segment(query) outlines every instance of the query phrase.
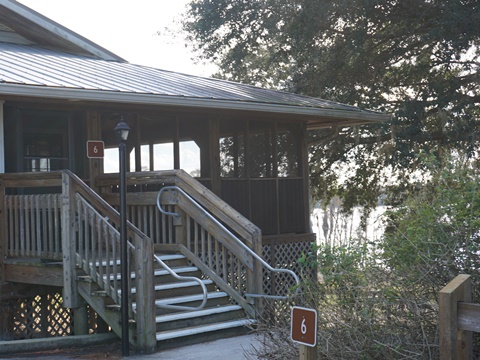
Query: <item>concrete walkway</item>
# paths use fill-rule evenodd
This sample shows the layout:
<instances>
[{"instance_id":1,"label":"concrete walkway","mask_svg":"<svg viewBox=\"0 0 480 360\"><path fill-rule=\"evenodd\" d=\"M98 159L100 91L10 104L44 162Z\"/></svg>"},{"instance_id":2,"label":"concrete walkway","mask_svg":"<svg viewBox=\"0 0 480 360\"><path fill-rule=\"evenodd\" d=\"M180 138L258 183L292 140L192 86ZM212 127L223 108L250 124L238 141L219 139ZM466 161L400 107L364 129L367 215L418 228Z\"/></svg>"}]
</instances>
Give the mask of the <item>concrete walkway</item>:
<instances>
[{"instance_id":1,"label":"concrete walkway","mask_svg":"<svg viewBox=\"0 0 480 360\"><path fill-rule=\"evenodd\" d=\"M203 359L214 360L232 360L257 359L251 355L252 346L258 347L259 343L254 334L242 336L218 340L201 344L188 346L176 349L166 350L150 355L138 355L130 356L130 359L135 360L154 360L152 359L161 360L173 359L190 360L199 360Z\"/></svg>"},{"instance_id":2,"label":"concrete walkway","mask_svg":"<svg viewBox=\"0 0 480 360\"><path fill-rule=\"evenodd\" d=\"M247 359L252 360L258 359L252 355L252 347L259 347L260 344L255 335L251 334L204 343L167 350L148 355L141 355L131 354L127 359L136 360L173 360L177 359L182 360L243 360ZM33 360L76 360L80 359L87 360L92 360L107 359L112 360L121 359L121 345L120 341L116 341L110 344L81 348L61 349L19 354L0 354L0 359Z\"/></svg>"}]
</instances>

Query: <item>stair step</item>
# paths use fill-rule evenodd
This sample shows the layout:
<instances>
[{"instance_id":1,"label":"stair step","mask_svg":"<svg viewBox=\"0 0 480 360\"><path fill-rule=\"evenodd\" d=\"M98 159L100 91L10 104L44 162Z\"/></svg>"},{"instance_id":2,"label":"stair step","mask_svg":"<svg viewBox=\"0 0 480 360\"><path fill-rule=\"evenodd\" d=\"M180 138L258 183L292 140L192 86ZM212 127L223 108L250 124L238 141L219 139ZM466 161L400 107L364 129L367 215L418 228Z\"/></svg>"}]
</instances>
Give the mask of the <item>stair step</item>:
<instances>
[{"instance_id":1,"label":"stair step","mask_svg":"<svg viewBox=\"0 0 480 360\"><path fill-rule=\"evenodd\" d=\"M157 324L193 318L206 316L223 313L237 311L242 309L242 307L238 305L228 305L226 306L222 306L195 311L175 313L171 314L156 316L156 322Z\"/></svg>"},{"instance_id":2,"label":"stair step","mask_svg":"<svg viewBox=\"0 0 480 360\"><path fill-rule=\"evenodd\" d=\"M188 266L189 267L184 267L172 268L173 271L178 274L192 272L198 271L198 267L194 267ZM160 276L169 275L168 271L164 269L155 269L154 272L154 276ZM109 277L110 281L114 280L115 274L111 274ZM117 275L116 273L117 279L118 280L122 279L121 278L121 274L119 272ZM131 273L131 277L133 280L136 276L136 274L135 273ZM107 276L104 276L104 279L107 280Z\"/></svg>"},{"instance_id":3,"label":"stair step","mask_svg":"<svg viewBox=\"0 0 480 360\"><path fill-rule=\"evenodd\" d=\"M183 255L179 254L156 254L161 260L165 262L167 261L180 260L185 259L187 258Z\"/></svg>"},{"instance_id":4,"label":"stair step","mask_svg":"<svg viewBox=\"0 0 480 360\"><path fill-rule=\"evenodd\" d=\"M175 304L179 304L198 301L203 301L203 294L197 294L199 295L194 295L175 297L163 299L158 299L155 301L155 305L160 307L161 305L170 304L170 305ZM206 294L208 300L221 298L227 296L227 292L211 292ZM136 309L136 304L135 301L132 305L133 309Z\"/></svg>"},{"instance_id":5,"label":"stair step","mask_svg":"<svg viewBox=\"0 0 480 360\"><path fill-rule=\"evenodd\" d=\"M219 323L200 326L192 327L186 329L166 331L167 332L160 332L156 334L157 341L161 341L200 334L235 328L240 327L244 327L255 323L255 320L249 319L241 319L243 320L238 320Z\"/></svg>"},{"instance_id":6,"label":"stair step","mask_svg":"<svg viewBox=\"0 0 480 360\"><path fill-rule=\"evenodd\" d=\"M99 290L92 292L92 296L96 296L107 297L108 295L106 291L104 290Z\"/></svg>"},{"instance_id":7,"label":"stair step","mask_svg":"<svg viewBox=\"0 0 480 360\"><path fill-rule=\"evenodd\" d=\"M107 266L107 261L105 260L100 263L101 262L97 262L99 261L95 262L95 266L97 267L101 266L100 265L104 267ZM120 266L121 264L121 260L117 260L115 261L116 265ZM110 260L108 263L109 266L113 266L114 262L113 260Z\"/></svg>"},{"instance_id":8,"label":"stair step","mask_svg":"<svg viewBox=\"0 0 480 360\"><path fill-rule=\"evenodd\" d=\"M195 286L199 286L199 283L195 281L188 281L180 282L179 280L179 282L164 284L159 285L155 285L155 291L158 291L171 290L189 287ZM208 279L201 280L204 284L205 285L209 285L213 283L213 281ZM132 293L136 293L136 288L132 288L131 291Z\"/></svg>"},{"instance_id":9,"label":"stair step","mask_svg":"<svg viewBox=\"0 0 480 360\"><path fill-rule=\"evenodd\" d=\"M203 294L199 294L197 295L193 295L177 297L156 300L155 303L156 306L159 306L167 304L179 304L191 302L199 301L203 300ZM208 300L221 298L227 296L227 292L209 292L211 293L207 293L207 298Z\"/></svg>"},{"instance_id":10,"label":"stair step","mask_svg":"<svg viewBox=\"0 0 480 360\"><path fill-rule=\"evenodd\" d=\"M114 311L120 312L121 310L121 306L117 304L113 304L111 305L106 305L105 308L109 310Z\"/></svg>"}]
</instances>

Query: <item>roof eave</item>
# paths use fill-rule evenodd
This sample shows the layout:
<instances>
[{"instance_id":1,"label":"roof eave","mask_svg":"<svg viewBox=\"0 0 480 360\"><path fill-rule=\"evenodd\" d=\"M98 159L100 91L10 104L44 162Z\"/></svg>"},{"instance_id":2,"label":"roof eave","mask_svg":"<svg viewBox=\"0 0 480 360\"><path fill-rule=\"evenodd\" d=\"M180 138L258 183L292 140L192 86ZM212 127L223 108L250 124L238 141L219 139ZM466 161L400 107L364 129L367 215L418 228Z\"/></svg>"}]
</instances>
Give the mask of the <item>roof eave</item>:
<instances>
[{"instance_id":1,"label":"roof eave","mask_svg":"<svg viewBox=\"0 0 480 360\"><path fill-rule=\"evenodd\" d=\"M354 111L278 104L255 102L238 101L225 99L201 98L167 95L141 93L119 92L51 87L44 87L14 84L0 84L0 96L18 96L42 99L53 99L69 101L88 101L143 105L184 107L191 108L206 108L227 110L250 111L278 114L287 114L301 116L320 117L332 120L332 127L342 122L350 124L357 123L383 122L390 119L390 115L375 112L358 110ZM311 124L313 128L316 124Z\"/></svg>"}]
</instances>

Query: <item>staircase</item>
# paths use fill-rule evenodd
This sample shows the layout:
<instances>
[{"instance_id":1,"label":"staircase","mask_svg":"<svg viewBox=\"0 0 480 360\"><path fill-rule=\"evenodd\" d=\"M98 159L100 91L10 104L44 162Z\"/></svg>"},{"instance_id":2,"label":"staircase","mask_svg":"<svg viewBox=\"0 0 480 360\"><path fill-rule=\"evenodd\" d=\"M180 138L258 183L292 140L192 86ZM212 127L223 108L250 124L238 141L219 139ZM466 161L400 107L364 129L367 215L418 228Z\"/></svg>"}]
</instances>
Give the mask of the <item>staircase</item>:
<instances>
[{"instance_id":1,"label":"staircase","mask_svg":"<svg viewBox=\"0 0 480 360\"><path fill-rule=\"evenodd\" d=\"M63 280L63 306L72 309L83 308L86 301L119 337L123 336L122 325L128 328L129 343L140 353L150 353L160 349L237 334L255 324L255 299L259 297L284 298L292 287L299 284L298 276L288 269L274 269L259 256L263 251L261 230L193 178L181 170L131 175L127 183L133 186L128 198L129 220L125 234L120 235L121 222L118 210L119 194L115 191L118 180L98 179L97 193L69 170L58 172L2 175L4 187L38 189L38 193L25 195L7 195L4 190L0 221L8 237L5 241L8 257L62 261L62 275L55 275L58 281ZM122 304L125 294L122 289L121 273L129 274L127 296L129 304ZM81 333L88 331L83 317L77 324ZM187 281L177 280L176 275L192 275L196 277ZM276 284L265 292L264 277ZM178 310L178 306L196 308L203 304L201 309ZM54 188L61 188L61 193L47 193ZM163 263L173 269L175 276L164 268ZM128 318L128 324L121 324L122 317ZM151 186L162 190L150 191ZM205 299L203 289L209 294Z\"/></svg>"},{"instance_id":2,"label":"staircase","mask_svg":"<svg viewBox=\"0 0 480 360\"><path fill-rule=\"evenodd\" d=\"M181 311L161 308L163 304L196 307L202 302L203 296L201 289L196 282L187 281L183 283L173 278L163 269L156 269L155 276L156 333L157 349L164 349L169 347L190 344L201 341L207 341L241 334L248 330L248 326L254 325L254 320L247 318L241 306L232 303L227 293L218 290L212 280L204 277L198 268L189 266L187 259L183 255L171 254L157 254L174 272L180 275L194 276L201 279L207 290L207 302L204 308L200 310Z\"/></svg>"},{"instance_id":3,"label":"staircase","mask_svg":"<svg viewBox=\"0 0 480 360\"><path fill-rule=\"evenodd\" d=\"M141 353L150 353L156 350L240 334L255 324L256 312L253 305L255 297L266 296L262 292L264 271L279 274L278 280L285 292L299 282L296 274L286 269L274 269L259 256L262 250L260 230L207 189L183 172L176 172L171 185L167 186L162 176L163 189L156 193L138 193L137 204L128 211L142 214L127 224L126 262L122 264L130 275L128 289L128 324L121 324L122 294L120 244L119 221L119 215L106 200L94 192L72 173L65 171L62 175L62 228L62 247L64 282L64 306L72 308L81 306L81 297L106 321L118 336L122 336L122 326L128 326L129 343ZM109 198L112 204L119 198L113 194ZM285 294L277 294L272 298L284 298ZM177 276L190 276L187 282ZM184 190L195 195L195 199Z\"/></svg>"},{"instance_id":4,"label":"staircase","mask_svg":"<svg viewBox=\"0 0 480 360\"><path fill-rule=\"evenodd\" d=\"M201 273L197 267L191 266L183 255L173 253L155 254L178 275L196 277L201 279L207 290L207 302L201 310L195 310L203 300L203 290L196 281L179 281L172 276L158 264L154 270L156 341L157 350L181 346L238 335L245 333L255 324L255 320L247 318L242 306L233 303L227 293L220 291L213 281ZM105 291L88 276L79 276L78 281L78 288L81 295L94 309L101 316L111 325L116 323L119 327L111 326L115 332L121 331L121 325L120 306L116 305L107 295ZM136 290L134 286L131 290L132 296L132 309L136 308ZM173 306L191 307L191 310L177 310L163 307ZM128 325L134 330L135 320ZM130 342L135 343L136 339L132 338ZM102 266L105 267L106 263L102 261ZM131 330L132 335L137 332Z\"/></svg>"}]
</instances>

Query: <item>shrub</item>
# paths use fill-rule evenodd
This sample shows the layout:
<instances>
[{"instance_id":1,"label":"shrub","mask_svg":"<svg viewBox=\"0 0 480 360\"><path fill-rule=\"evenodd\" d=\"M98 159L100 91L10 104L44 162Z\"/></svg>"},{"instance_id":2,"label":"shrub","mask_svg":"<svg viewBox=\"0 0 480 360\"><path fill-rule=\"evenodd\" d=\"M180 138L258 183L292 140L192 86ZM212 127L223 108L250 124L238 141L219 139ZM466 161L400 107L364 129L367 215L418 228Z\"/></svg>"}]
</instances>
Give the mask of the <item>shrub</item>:
<instances>
[{"instance_id":1,"label":"shrub","mask_svg":"<svg viewBox=\"0 0 480 360\"><path fill-rule=\"evenodd\" d=\"M443 164L432 161L428 156L421 158L427 171L423 182L419 183L401 207L392 210L387 214L385 235L380 243L374 244L364 239L353 240L347 245L335 247L325 246L313 246L311 254L305 254L299 261L307 268L317 267L319 275L319 282L304 276L302 296L291 298L293 304L316 308L318 313L318 358L324 359L438 359L438 291L460 273L472 274L474 290L480 290L479 276L480 236L480 200L479 175L474 163L451 159ZM294 344L287 338L290 323L286 320L273 326L265 325L260 327L266 347L257 350L255 355L262 359L298 358Z\"/></svg>"}]
</instances>

